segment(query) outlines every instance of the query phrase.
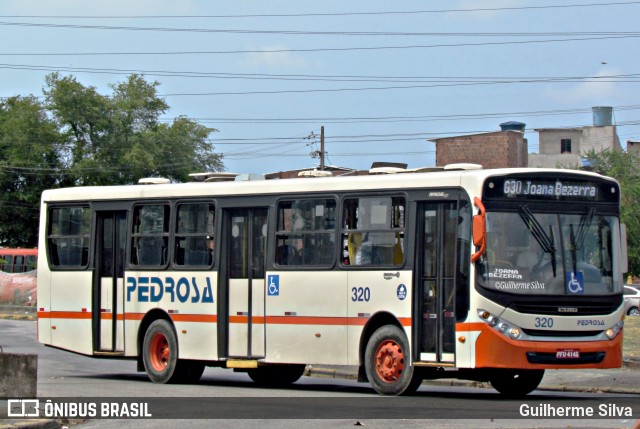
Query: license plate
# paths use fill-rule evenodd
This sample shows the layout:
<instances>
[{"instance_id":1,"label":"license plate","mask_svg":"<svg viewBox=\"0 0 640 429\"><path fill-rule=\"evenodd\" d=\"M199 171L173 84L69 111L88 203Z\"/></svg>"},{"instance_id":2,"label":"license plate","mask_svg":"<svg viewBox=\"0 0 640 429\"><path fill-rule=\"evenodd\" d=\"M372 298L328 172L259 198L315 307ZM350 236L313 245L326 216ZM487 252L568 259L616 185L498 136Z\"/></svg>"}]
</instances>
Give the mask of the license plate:
<instances>
[{"instance_id":1,"label":"license plate","mask_svg":"<svg viewBox=\"0 0 640 429\"><path fill-rule=\"evenodd\" d=\"M580 350L576 349L562 349L556 351L556 359L579 359L580 357Z\"/></svg>"}]
</instances>

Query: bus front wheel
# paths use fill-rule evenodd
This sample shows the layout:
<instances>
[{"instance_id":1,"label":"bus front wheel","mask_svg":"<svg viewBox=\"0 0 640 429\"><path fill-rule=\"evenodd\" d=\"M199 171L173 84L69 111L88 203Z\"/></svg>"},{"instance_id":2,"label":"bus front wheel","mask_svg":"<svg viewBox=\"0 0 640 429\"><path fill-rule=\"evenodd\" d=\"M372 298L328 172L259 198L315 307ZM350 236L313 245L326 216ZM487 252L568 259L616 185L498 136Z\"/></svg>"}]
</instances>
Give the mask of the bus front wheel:
<instances>
[{"instance_id":1,"label":"bus front wheel","mask_svg":"<svg viewBox=\"0 0 640 429\"><path fill-rule=\"evenodd\" d=\"M544 370L499 369L496 369L490 376L489 380L491 384L497 391L506 396L513 397L521 397L526 395L536 389L540 383L544 375Z\"/></svg>"},{"instance_id":2,"label":"bus front wheel","mask_svg":"<svg viewBox=\"0 0 640 429\"><path fill-rule=\"evenodd\" d=\"M172 326L169 322L163 319L158 319L151 323L146 332L144 337L143 348L143 361L146 372L151 381L158 383L164 383L177 382L182 372L178 370L178 349L176 336Z\"/></svg>"},{"instance_id":3,"label":"bus front wheel","mask_svg":"<svg viewBox=\"0 0 640 429\"><path fill-rule=\"evenodd\" d=\"M410 363L410 350L407 338L403 331L398 327L393 325L386 325L376 330L370 338L365 349L364 364L367 377L376 392L382 395L397 395L414 393L422 381L415 372Z\"/></svg>"}]
</instances>

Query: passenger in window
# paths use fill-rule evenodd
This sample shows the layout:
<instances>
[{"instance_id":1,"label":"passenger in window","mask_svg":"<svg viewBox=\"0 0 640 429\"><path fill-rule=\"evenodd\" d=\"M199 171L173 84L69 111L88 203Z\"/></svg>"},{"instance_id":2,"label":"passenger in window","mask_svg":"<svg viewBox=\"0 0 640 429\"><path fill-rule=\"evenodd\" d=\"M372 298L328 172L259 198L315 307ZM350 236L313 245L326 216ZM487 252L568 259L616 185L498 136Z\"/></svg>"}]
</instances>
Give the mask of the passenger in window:
<instances>
[{"instance_id":1,"label":"passenger in window","mask_svg":"<svg viewBox=\"0 0 640 429\"><path fill-rule=\"evenodd\" d=\"M365 238L365 239L361 244L356 252L355 265L371 265L372 263L373 250L373 246L371 242Z\"/></svg>"}]
</instances>

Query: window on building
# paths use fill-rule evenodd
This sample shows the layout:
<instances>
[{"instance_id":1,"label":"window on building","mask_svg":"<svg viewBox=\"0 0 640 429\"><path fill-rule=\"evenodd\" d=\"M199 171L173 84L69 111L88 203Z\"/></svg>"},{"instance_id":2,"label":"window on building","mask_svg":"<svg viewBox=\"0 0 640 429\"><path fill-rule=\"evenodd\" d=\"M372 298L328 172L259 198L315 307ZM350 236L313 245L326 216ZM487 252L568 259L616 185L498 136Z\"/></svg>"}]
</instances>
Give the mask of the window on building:
<instances>
[{"instance_id":1,"label":"window on building","mask_svg":"<svg viewBox=\"0 0 640 429\"><path fill-rule=\"evenodd\" d=\"M570 153L571 153L571 139L561 139L561 154Z\"/></svg>"}]
</instances>

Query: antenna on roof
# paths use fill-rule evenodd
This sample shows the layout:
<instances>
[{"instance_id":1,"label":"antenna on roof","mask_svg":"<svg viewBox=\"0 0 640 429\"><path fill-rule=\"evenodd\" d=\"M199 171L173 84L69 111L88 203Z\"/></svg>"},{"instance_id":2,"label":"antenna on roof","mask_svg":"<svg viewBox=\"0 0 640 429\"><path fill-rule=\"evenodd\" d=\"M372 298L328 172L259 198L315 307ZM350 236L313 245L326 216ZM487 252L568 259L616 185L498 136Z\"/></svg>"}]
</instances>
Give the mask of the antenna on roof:
<instances>
[{"instance_id":1,"label":"antenna on roof","mask_svg":"<svg viewBox=\"0 0 640 429\"><path fill-rule=\"evenodd\" d=\"M154 177L151 177L147 178L142 178L138 180L138 184L144 185L149 184L170 184L171 180L167 178Z\"/></svg>"},{"instance_id":2,"label":"antenna on roof","mask_svg":"<svg viewBox=\"0 0 640 429\"><path fill-rule=\"evenodd\" d=\"M298 173L298 177L312 178L325 177L331 177L332 173L329 171L324 171L315 169L313 170L309 170L301 171Z\"/></svg>"},{"instance_id":3,"label":"antenna on roof","mask_svg":"<svg viewBox=\"0 0 640 429\"><path fill-rule=\"evenodd\" d=\"M196 181L201 182L211 182L230 181L234 181L239 174L237 173L213 172L204 172L202 173L192 173L188 175Z\"/></svg>"},{"instance_id":4,"label":"antenna on roof","mask_svg":"<svg viewBox=\"0 0 640 429\"><path fill-rule=\"evenodd\" d=\"M483 169L482 165L478 164L470 163L455 163L453 164L448 164L444 166L444 170L450 171L455 170L479 170Z\"/></svg>"}]
</instances>

